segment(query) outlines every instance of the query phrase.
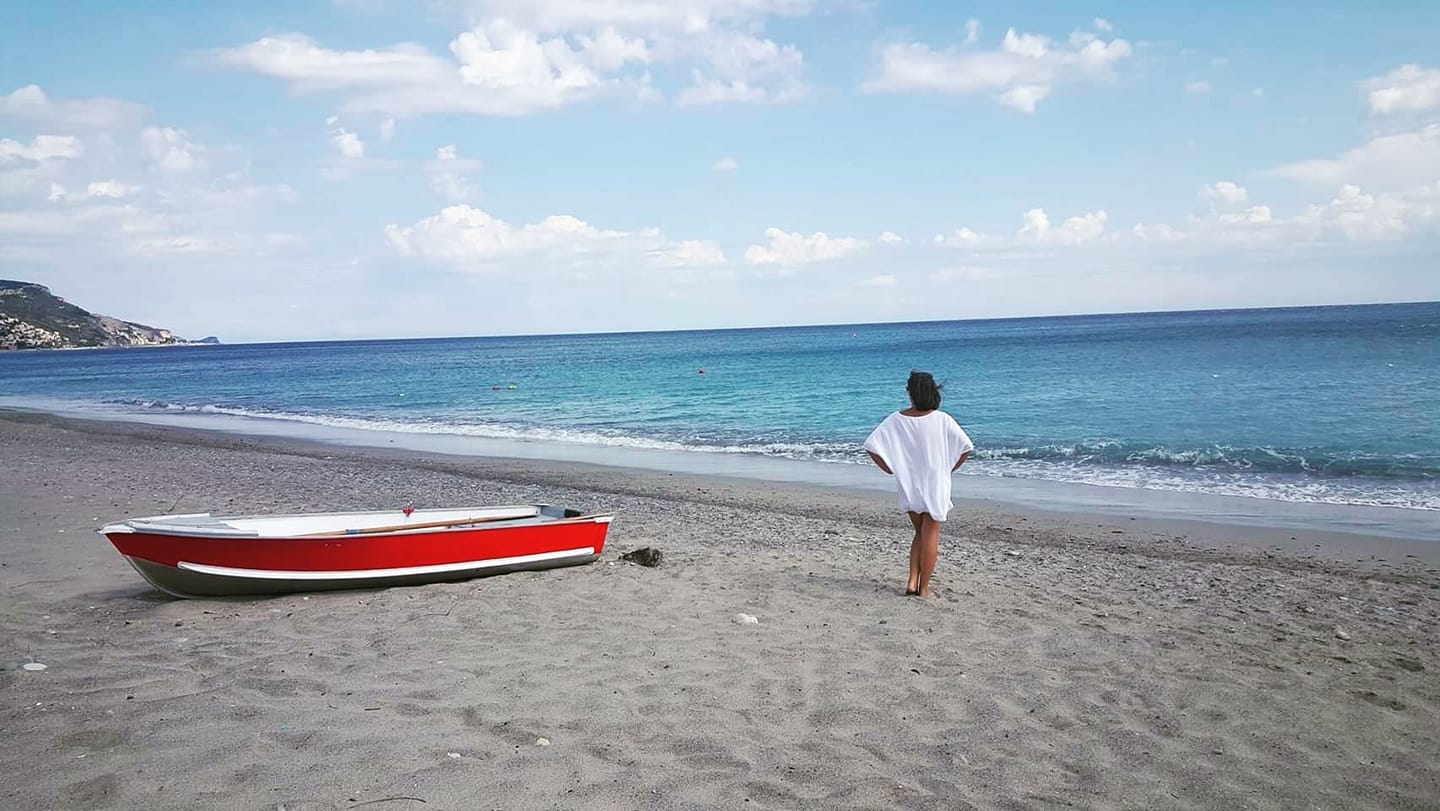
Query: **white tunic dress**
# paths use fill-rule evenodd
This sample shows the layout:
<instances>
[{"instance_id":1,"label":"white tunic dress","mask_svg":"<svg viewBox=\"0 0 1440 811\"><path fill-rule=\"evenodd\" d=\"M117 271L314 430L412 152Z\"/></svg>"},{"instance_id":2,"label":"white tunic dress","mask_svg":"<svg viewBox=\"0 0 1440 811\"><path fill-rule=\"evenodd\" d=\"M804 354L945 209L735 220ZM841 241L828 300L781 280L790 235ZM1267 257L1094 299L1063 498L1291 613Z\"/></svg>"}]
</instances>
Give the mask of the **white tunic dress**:
<instances>
[{"instance_id":1,"label":"white tunic dress","mask_svg":"<svg viewBox=\"0 0 1440 811\"><path fill-rule=\"evenodd\" d=\"M936 409L923 416L913 417L897 412L890 415L869 435L864 444L865 449L880 456L893 471L898 486L900 507L907 512L928 513L937 521L945 521L953 504L951 500L951 472L961 455L974 449L974 443L951 416Z\"/></svg>"}]
</instances>

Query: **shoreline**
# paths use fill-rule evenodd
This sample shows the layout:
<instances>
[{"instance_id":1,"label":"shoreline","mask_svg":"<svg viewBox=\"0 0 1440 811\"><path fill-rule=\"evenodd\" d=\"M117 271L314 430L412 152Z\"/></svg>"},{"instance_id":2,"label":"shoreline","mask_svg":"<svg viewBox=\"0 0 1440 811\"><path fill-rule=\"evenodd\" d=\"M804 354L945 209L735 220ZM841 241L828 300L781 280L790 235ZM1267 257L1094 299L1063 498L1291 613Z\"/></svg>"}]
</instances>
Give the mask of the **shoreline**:
<instances>
[{"instance_id":1,"label":"shoreline","mask_svg":"<svg viewBox=\"0 0 1440 811\"><path fill-rule=\"evenodd\" d=\"M1091 522L1133 528L1143 525L1153 534L1183 535L1201 543L1228 543L1238 535L1244 543L1298 552L1308 547L1302 536L1315 539L1308 546L1334 556L1409 555L1440 561L1440 512L1365 505L1346 505L993 476L981 474L957 477L954 518L968 510L1008 517L1023 515L1051 516L1066 524ZM269 447L380 455L403 460L413 458L468 460L505 469L506 465L554 471L603 470L635 475L677 476L755 485L809 488L861 498L880 496L893 500L893 483L870 468L775 458L513 440L495 440L444 434L409 434L224 417L98 414L0 405L0 419L31 417L121 433L145 427L167 429L203 444L237 437Z\"/></svg>"},{"instance_id":2,"label":"shoreline","mask_svg":"<svg viewBox=\"0 0 1440 811\"><path fill-rule=\"evenodd\" d=\"M433 807L704 808L1025 808L1056 803L1092 808L1430 808L1440 787L1440 566L1409 557L1355 559L1271 548L1244 530L1203 539L1156 527L965 504L944 532L935 601L901 597L908 534L889 494L619 469L300 444L151 426L0 414L0 674L0 723L24 744L0 750L9 807L340 809L408 796ZM417 496L442 504L545 502L616 512L603 560L584 566L414 587L221 600L171 600L148 587L94 529L107 520L168 512L277 513L396 507ZM619 562L622 551L656 545L666 558L655 570Z\"/></svg>"}]
</instances>

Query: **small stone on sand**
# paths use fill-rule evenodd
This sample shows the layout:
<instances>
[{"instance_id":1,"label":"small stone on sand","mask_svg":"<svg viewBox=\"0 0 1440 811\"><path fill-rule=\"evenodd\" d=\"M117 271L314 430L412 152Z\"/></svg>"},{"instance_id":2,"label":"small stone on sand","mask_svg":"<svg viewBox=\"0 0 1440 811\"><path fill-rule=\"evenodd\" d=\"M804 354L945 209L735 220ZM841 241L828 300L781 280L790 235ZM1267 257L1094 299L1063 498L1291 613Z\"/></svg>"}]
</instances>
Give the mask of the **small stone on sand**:
<instances>
[{"instance_id":1,"label":"small stone on sand","mask_svg":"<svg viewBox=\"0 0 1440 811\"><path fill-rule=\"evenodd\" d=\"M759 622L758 617L744 613L736 613L732 618L732 622L742 625L749 624L758 624Z\"/></svg>"},{"instance_id":2,"label":"small stone on sand","mask_svg":"<svg viewBox=\"0 0 1440 811\"><path fill-rule=\"evenodd\" d=\"M28 662L23 665L22 668L27 671L37 672L38 671L43 671L47 669L47 665L37 662Z\"/></svg>"},{"instance_id":3,"label":"small stone on sand","mask_svg":"<svg viewBox=\"0 0 1440 811\"><path fill-rule=\"evenodd\" d=\"M1334 631L1336 638L1347 641L1351 639L1351 635L1343 629L1336 627Z\"/></svg>"},{"instance_id":4,"label":"small stone on sand","mask_svg":"<svg viewBox=\"0 0 1440 811\"><path fill-rule=\"evenodd\" d=\"M538 746L550 746L551 742L548 738L542 737L538 737L535 743Z\"/></svg>"}]
</instances>

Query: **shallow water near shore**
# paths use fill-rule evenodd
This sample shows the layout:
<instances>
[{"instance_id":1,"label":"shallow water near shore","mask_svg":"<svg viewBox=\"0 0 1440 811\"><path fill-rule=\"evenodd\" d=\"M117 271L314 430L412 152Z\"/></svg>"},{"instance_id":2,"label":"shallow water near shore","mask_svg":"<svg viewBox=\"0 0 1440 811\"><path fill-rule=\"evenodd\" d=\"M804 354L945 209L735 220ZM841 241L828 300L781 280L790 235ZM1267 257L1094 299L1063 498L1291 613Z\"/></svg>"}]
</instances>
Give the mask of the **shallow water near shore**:
<instances>
[{"instance_id":1,"label":"shallow water near shore","mask_svg":"<svg viewBox=\"0 0 1440 811\"><path fill-rule=\"evenodd\" d=\"M1434 537L1440 517L1440 304L1416 304L657 333L153 348L0 354L0 405L68 414L347 443L486 455L509 455L863 487L886 487L865 463L859 441L886 412L904 406L903 381L910 368L930 368L947 387L944 407L960 419L980 447L959 488L969 496L1083 508L1115 506L1156 514L1217 515L1293 525L1334 524L1405 537Z\"/></svg>"}]
</instances>

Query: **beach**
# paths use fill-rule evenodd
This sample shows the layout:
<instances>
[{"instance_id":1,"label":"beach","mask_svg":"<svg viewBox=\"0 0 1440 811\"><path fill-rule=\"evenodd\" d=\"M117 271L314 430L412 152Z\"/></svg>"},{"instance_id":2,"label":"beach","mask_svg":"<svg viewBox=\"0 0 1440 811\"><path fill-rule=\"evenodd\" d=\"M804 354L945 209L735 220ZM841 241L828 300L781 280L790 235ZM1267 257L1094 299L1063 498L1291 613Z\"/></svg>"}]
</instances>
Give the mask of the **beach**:
<instances>
[{"instance_id":1,"label":"beach","mask_svg":"<svg viewBox=\"0 0 1440 811\"><path fill-rule=\"evenodd\" d=\"M1440 808L1440 544L1059 513L961 501L944 530L934 601L902 597L908 527L887 493L562 463L388 451L0 411L0 650L5 807L30 809L911 808ZM175 600L150 588L94 529L108 521L170 512L267 513L398 508L411 500L418 507L542 502L616 514L605 553L597 564L418 587L227 600ZM646 545L664 552L656 569L621 562L619 554Z\"/></svg>"}]
</instances>

